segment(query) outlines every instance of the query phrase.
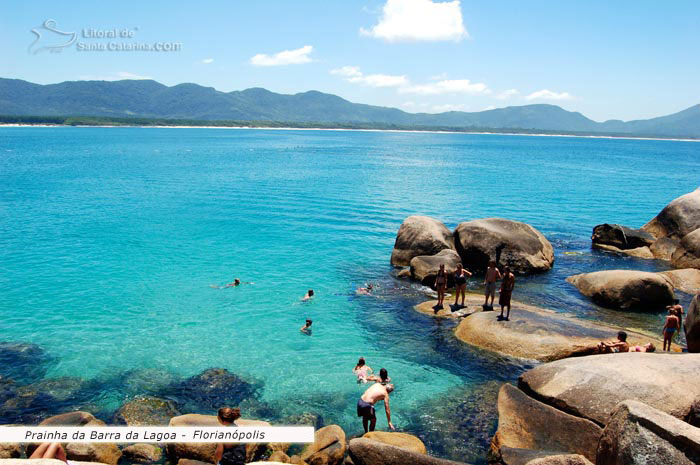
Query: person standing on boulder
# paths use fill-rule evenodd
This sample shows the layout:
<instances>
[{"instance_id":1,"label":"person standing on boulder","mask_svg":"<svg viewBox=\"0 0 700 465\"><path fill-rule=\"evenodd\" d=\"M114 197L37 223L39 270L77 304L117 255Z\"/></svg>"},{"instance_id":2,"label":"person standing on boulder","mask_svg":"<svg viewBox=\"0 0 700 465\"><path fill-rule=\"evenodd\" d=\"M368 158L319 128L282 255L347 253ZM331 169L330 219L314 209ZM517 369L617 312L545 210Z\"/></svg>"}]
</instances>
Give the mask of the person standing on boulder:
<instances>
[{"instance_id":1,"label":"person standing on boulder","mask_svg":"<svg viewBox=\"0 0 700 465\"><path fill-rule=\"evenodd\" d=\"M436 314L439 309L443 308L445 292L447 287L447 275L445 269L445 265L441 264L437 273L435 280L435 287L438 297L437 305L435 311Z\"/></svg>"},{"instance_id":2,"label":"person standing on boulder","mask_svg":"<svg viewBox=\"0 0 700 465\"><path fill-rule=\"evenodd\" d=\"M663 351L670 351L671 347L672 341L675 331L679 329L679 319L675 311L672 307L669 307L668 312L663 329Z\"/></svg>"},{"instance_id":3,"label":"person standing on boulder","mask_svg":"<svg viewBox=\"0 0 700 465\"><path fill-rule=\"evenodd\" d=\"M455 281L455 306L464 307L465 303L467 278L472 276L472 273L463 268L461 261L457 266L454 277ZM462 304L458 304L460 293L462 297Z\"/></svg>"},{"instance_id":4,"label":"person standing on boulder","mask_svg":"<svg viewBox=\"0 0 700 465\"><path fill-rule=\"evenodd\" d=\"M493 260L489 262L485 277L484 283L485 287L485 298L484 307L490 306L488 304L489 295L491 298L491 302L490 307L493 308L493 302L495 298L496 286L496 282L502 277L500 272L496 266L496 262Z\"/></svg>"},{"instance_id":5,"label":"person standing on boulder","mask_svg":"<svg viewBox=\"0 0 700 465\"><path fill-rule=\"evenodd\" d=\"M511 306L511 298L515 283L515 277L508 266L505 266L501 286L499 292L499 304L501 307L501 313L498 319L509 321ZM504 307L507 307L507 314L504 318Z\"/></svg>"},{"instance_id":6,"label":"person standing on boulder","mask_svg":"<svg viewBox=\"0 0 700 465\"><path fill-rule=\"evenodd\" d=\"M387 384L375 383L367 389L358 401L357 406L357 413L358 417L362 417L363 426L365 433L375 430L376 421L375 404L380 401L384 401L386 415L389 428L392 430L396 429L391 422L391 416L389 400L389 395L394 389L393 384Z\"/></svg>"}]
</instances>

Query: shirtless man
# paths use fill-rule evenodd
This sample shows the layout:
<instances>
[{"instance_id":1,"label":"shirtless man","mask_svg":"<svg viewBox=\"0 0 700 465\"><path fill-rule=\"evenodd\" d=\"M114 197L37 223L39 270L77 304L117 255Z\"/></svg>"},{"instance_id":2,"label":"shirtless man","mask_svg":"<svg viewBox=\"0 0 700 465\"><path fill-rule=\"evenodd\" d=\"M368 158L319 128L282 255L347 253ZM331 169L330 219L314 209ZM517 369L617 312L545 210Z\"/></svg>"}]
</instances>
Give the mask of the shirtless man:
<instances>
[{"instance_id":1,"label":"shirtless man","mask_svg":"<svg viewBox=\"0 0 700 465\"><path fill-rule=\"evenodd\" d=\"M678 332L678 334L680 334L682 329L683 323L683 308L680 304L678 299L674 299L673 304L674 305L667 306L666 309L668 310L672 310L673 312L677 317L679 321Z\"/></svg>"},{"instance_id":2,"label":"shirtless man","mask_svg":"<svg viewBox=\"0 0 700 465\"><path fill-rule=\"evenodd\" d=\"M496 289L496 281L502 277L500 272L496 266L495 261L490 261L488 265L484 282L485 288L485 299L484 306L486 307L488 304L489 295L491 298L491 302L490 306L493 307L493 302L495 297Z\"/></svg>"},{"instance_id":3,"label":"shirtless man","mask_svg":"<svg viewBox=\"0 0 700 465\"><path fill-rule=\"evenodd\" d=\"M603 341L599 343L598 348L599 353L614 353L629 352L629 345L626 341L627 337L627 333L624 331L619 331L617 337L617 341L608 341L610 342Z\"/></svg>"},{"instance_id":4,"label":"shirtless man","mask_svg":"<svg viewBox=\"0 0 700 465\"><path fill-rule=\"evenodd\" d=\"M375 383L367 389L358 401L357 406L357 413L358 417L362 417L363 425L365 433L369 431L374 431L376 423L375 404L380 401L384 401L385 410L389 428L392 430L396 429L391 422L391 415L389 401L389 395L395 387L391 384L384 385L380 383Z\"/></svg>"},{"instance_id":5,"label":"shirtless man","mask_svg":"<svg viewBox=\"0 0 700 465\"><path fill-rule=\"evenodd\" d=\"M670 351L673 337L676 330L678 330L680 326L680 322L678 317L675 311L672 307L669 307L668 314L666 318L664 326L662 331L664 340L663 343L663 351Z\"/></svg>"}]
</instances>

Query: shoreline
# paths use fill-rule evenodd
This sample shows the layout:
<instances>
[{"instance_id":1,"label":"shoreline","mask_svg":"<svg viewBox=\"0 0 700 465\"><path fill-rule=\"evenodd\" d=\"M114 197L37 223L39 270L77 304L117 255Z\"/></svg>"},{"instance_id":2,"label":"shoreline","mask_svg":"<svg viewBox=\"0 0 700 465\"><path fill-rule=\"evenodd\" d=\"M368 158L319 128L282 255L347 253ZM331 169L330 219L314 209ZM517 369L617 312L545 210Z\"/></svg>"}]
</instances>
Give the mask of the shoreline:
<instances>
[{"instance_id":1,"label":"shoreline","mask_svg":"<svg viewBox=\"0 0 700 465\"><path fill-rule=\"evenodd\" d=\"M551 137L597 139L641 140L652 141L695 142L700 142L700 139L686 138L677 138L598 135L583 135L559 133L536 133L469 131L428 130L410 129L382 129L354 128L290 127L262 127L240 126L202 126L180 125L77 125L51 124L33 124L11 123L6 124L0 123L0 128L23 128L27 127L48 128L68 127L77 128L129 128L152 129L217 129L240 130L268 130L291 131L341 131L364 132L409 133L448 134L481 135L510 136Z\"/></svg>"}]
</instances>

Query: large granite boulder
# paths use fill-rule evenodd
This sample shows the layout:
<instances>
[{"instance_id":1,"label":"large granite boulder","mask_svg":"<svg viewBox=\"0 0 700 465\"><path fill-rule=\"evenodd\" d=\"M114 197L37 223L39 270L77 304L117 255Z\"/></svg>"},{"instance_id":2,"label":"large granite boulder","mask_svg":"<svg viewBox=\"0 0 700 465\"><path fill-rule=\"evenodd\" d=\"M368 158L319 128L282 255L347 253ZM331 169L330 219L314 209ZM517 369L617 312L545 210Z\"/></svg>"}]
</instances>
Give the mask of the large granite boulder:
<instances>
[{"instance_id":1,"label":"large granite boulder","mask_svg":"<svg viewBox=\"0 0 700 465\"><path fill-rule=\"evenodd\" d=\"M575 356L597 354L597 344L602 340L612 340L622 328L582 319L513 301L510 321L498 321L496 312L476 312L463 319L455 330L455 336L460 340L473 346L511 356L542 361L550 361ZM630 344L643 345L649 342L660 345L661 341L633 331L627 331ZM483 297L468 295L466 303L479 305L483 304Z\"/></svg>"},{"instance_id":2,"label":"large granite boulder","mask_svg":"<svg viewBox=\"0 0 700 465\"><path fill-rule=\"evenodd\" d=\"M179 408L184 411L198 411L215 410L224 405L238 405L244 400L257 394L259 386L244 379L226 369L220 368L212 368L169 387L165 392L178 399Z\"/></svg>"},{"instance_id":3,"label":"large granite boulder","mask_svg":"<svg viewBox=\"0 0 700 465\"><path fill-rule=\"evenodd\" d=\"M485 271L490 260L498 260L499 265L508 265L515 273L524 274L542 272L551 269L554 261L553 249L549 241L536 229L525 223L499 218L486 218L460 223L454 231L455 247L460 256L465 267L470 270Z\"/></svg>"},{"instance_id":4,"label":"large granite boulder","mask_svg":"<svg viewBox=\"0 0 700 465\"><path fill-rule=\"evenodd\" d=\"M423 442L415 436L407 433L397 432L373 431L364 434L362 437L397 447L420 454L427 454L427 450Z\"/></svg>"},{"instance_id":5,"label":"large granite boulder","mask_svg":"<svg viewBox=\"0 0 700 465\"><path fill-rule=\"evenodd\" d=\"M357 438L350 441L349 450L349 455L354 465L467 465L462 463L437 458L426 455L413 452L402 448L365 438Z\"/></svg>"},{"instance_id":6,"label":"large granite boulder","mask_svg":"<svg viewBox=\"0 0 700 465\"><path fill-rule=\"evenodd\" d=\"M170 418L181 415L172 401L155 397L138 397L129 401L122 405L115 415L114 422L118 424L125 424L129 426L150 426L169 425Z\"/></svg>"},{"instance_id":7,"label":"large granite boulder","mask_svg":"<svg viewBox=\"0 0 700 465\"><path fill-rule=\"evenodd\" d=\"M683 237L678 246L673 253L671 257L671 264L677 268L700 268L700 228Z\"/></svg>"},{"instance_id":8,"label":"large granite boulder","mask_svg":"<svg viewBox=\"0 0 700 465\"><path fill-rule=\"evenodd\" d=\"M695 294L700 292L700 270L691 268L681 269L660 272L659 274L667 279L674 288L688 294Z\"/></svg>"},{"instance_id":9,"label":"large granite boulder","mask_svg":"<svg viewBox=\"0 0 700 465\"><path fill-rule=\"evenodd\" d=\"M692 353L700 353L700 294L698 294L692 299L688 309L684 329L685 327L687 345L688 351Z\"/></svg>"},{"instance_id":10,"label":"large granite boulder","mask_svg":"<svg viewBox=\"0 0 700 465\"><path fill-rule=\"evenodd\" d=\"M310 465L339 465L343 460L347 449L346 436L344 430L337 425L330 425L315 431L314 442L306 446L300 455L300 459Z\"/></svg>"},{"instance_id":11,"label":"large granite boulder","mask_svg":"<svg viewBox=\"0 0 700 465\"><path fill-rule=\"evenodd\" d=\"M12 379L22 384L35 382L43 378L46 373L46 369L50 358L42 348L36 344L12 342L0 342L0 376Z\"/></svg>"},{"instance_id":12,"label":"large granite boulder","mask_svg":"<svg viewBox=\"0 0 700 465\"><path fill-rule=\"evenodd\" d=\"M492 451L498 455L497 451L502 447L551 451L565 453L580 454L591 460L595 460L597 445L603 429L591 421L565 413L530 397L518 389L509 384L504 384L499 391L498 402L499 419L497 432L492 441Z\"/></svg>"},{"instance_id":13,"label":"large granite boulder","mask_svg":"<svg viewBox=\"0 0 700 465\"><path fill-rule=\"evenodd\" d=\"M215 443L168 443L166 446L166 453L169 459L173 462L177 462L178 459L185 459L196 460L205 462L214 463L214 456L217 444ZM189 426L206 426L221 427L217 417L213 415L186 414L171 418L168 426L172 427ZM267 448L267 444L263 443L248 443L246 446L246 461L250 462L260 458ZM264 421L239 418L235 423L238 426L244 427L248 426L269 427L270 423Z\"/></svg>"},{"instance_id":14,"label":"large granite boulder","mask_svg":"<svg viewBox=\"0 0 700 465\"><path fill-rule=\"evenodd\" d=\"M647 232L641 229L634 229L619 225L606 223L594 227L591 240L595 246L599 244L613 246L622 250L632 249L651 246L655 240L654 236Z\"/></svg>"},{"instance_id":15,"label":"large granite boulder","mask_svg":"<svg viewBox=\"0 0 700 465\"><path fill-rule=\"evenodd\" d=\"M153 444L140 443L138 444L132 444L122 449L122 455L127 462L134 464L150 464L160 462L163 454L161 448Z\"/></svg>"},{"instance_id":16,"label":"large granite boulder","mask_svg":"<svg viewBox=\"0 0 700 465\"><path fill-rule=\"evenodd\" d=\"M434 255L445 249L454 249L454 242L452 234L443 223L435 219L424 216L410 216L404 220L398 231L393 251L391 257L391 264L395 266L409 266L413 257L424 255Z\"/></svg>"},{"instance_id":17,"label":"large granite boulder","mask_svg":"<svg viewBox=\"0 0 700 465\"><path fill-rule=\"evenodd\" d=\"M680 239L696 229L700 228L700 189L698 189L675 199L665 207L662 210L658 215L641 228L659 238L669 236L675 238Z\"/></svg>"},{"instance_id":18,"label":"large granite boulder","mask_svg":"<svg viewBox=\"0 0 700 465\"><path fill-rule=\"evenodd\" d=\"M410 260L410 265L411 277L426 286L433 287L440 265L445 265L445 269L449 286L454 285L454 273L461 261L459 255L453 249L444 249L435 255L429 256L417 256Z\"/></svg>"},{"instance_id":19,"label":"large granite boulder","mask_svg":"<svg viewBox=\"0 0 700 465\"><path fill-rule=\"evenodd\" d=\"M519 387L536 399L569 413L605 425L617 404L628 399L642 401L679 419L687 419L692 412L694 403L700 396L700 355L689 354L635 353L619 353L565 359L542 365L526 372L519 379Z\"/></svg>"},{"instance_id":20,"label":"large granite boulder","mask_svg":"<svg viewBox=\"0 0 700 465\"><path fill-rule=\"evenodd\" d=\"M662 237L655 241L649 248L654 257L661 260L670 261L674 252L677 248L680 242L680 240L668 237Z\"/></svg>"},{"instance_id":21,"label":"large granite boulder","mask_svg":"<svg viewBox=\"0 0 700 465\"><path fill-rule=\"evenodd\" d=\"M700 430L676 418L640 402L629 400L617 406L603 432L597 454L596 465L691 465L700 463Z\"/></svg>"},{"instance_id":22,"label":"large granite boulder","mask_svg":"<svg viewBox=\"0 0 700 465\"><path fill-rule=\"evenodd\" d=\"M603 307L625 310L638 311L656 311L663 310L665 306L671 304L674 298L673 286L662 276L655 273L630 270L608 270L569 276L566 281L577 287L583 295L591 298L593 302Z\"/></svg>"}]
</instances>

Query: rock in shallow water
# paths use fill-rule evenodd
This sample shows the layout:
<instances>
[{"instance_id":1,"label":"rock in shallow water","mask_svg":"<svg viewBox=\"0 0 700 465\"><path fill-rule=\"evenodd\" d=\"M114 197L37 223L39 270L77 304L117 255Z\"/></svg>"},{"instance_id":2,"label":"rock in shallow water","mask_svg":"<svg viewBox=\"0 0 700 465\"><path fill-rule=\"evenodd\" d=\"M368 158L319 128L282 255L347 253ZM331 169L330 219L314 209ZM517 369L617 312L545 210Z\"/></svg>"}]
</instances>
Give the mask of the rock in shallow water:
<instances>
[{"instance_id":1,"label":"rock in shallow water","mask_svg":"<svg viewBox=\"0 0 700 465\"><path fill-rule=\"evenodd\" d=\"M410 265L411 259L417 256L429 256L434 255L445 249L454 249L454 240L451 231L441 222L430 217L414 215L406 218L400 227L396 238L394 248L391 257L391 264L395 266L406 266Z\"/></svg>"},{"instance_id":2,"label":"rock in shallow water","mask_svg":"<svg viewBox=\"0 0 700 465\"><path fill-rule=\"evenodd\" d=\"M222 406L229 405L237 405L247 398L256 396L260 386L249 382L223 368L211 368L197 375L175 384L163 391L169 396L176 398L181 410L195 412L216 410Z\"/></svg>"},{"instance_id":3,"label":"rock in shallow water","mask_svg":"<svg viewBox=\"0 0 700 465\"><path fill-rule=\"evenodd\" d=\"M554 260L553 249L549 241L535 228L525 223L499 218L486 218L460 223L454 231L455 247L461 258L464 266L470 270L481 272L486 270L489 260L498 260L500 265L508 265L514 273L525 274L544 272L552 268Z\"/></svg>"},{"instance_id":4,"label":"rock in shallow water","mask_svg":"<svg viewBox=\"0 0 700 465\"><path fill-rule=\"evenodd\" d=\"M591 298L595 304L608 308L635 311L661 311L666 306L671 304L674 298L673 288L667 279L655 273L630 270L607 270L569 276L566 281L573 285L584 295Z\"/></svg>"},{"instance_id":5,"label":"rock in shallow water","mask_svg":"<svg viewBox=\"0 0 700 465\"><path fill-rule=\"evenodd\" d=\"M592 235L592 240L593 244L600 244L613 246L621 250L633 249L651 246L655 239L653 235L641 229L634 229L616 224L609 224L605 223L594 227Z\"/></svg>"},{"instance_id":6,"label":"rock in shallow water","mask_svg":"<svg viewBox=\"0 0 700 465\"><path fill-rule=\"evenodd\" d=\"M642 227L643 230L650 233L659 238L668 236L679 239L700 227L700 189L698 189L675 199L665 207L662 210L657 216Z\"/></svg>"},{"instance_id":7,"label":"rock in shallow water","mask_svg":"<svg viewBox=\"0 0 700 465\"><path fill-rule=\"evenodd\" d=\"M445 269L447 276L448 287L454 285L454 273L461 261L459 256L454 250L446 249L433 256L416 256L410 262L411 277L426 286L433 287L440 265L445 265Z\"/></svg>"},{"instance_id":8,"label":"rock in shallow water","mask_svg":"<svg viewBox=\"0 0 700 465\"><path fill-rule=\"evenodd\" d=\"M35 382L43 378L46 372L47 365L50 361L50 357L46 353L41 347L35 344L10 342L0 342L0 376L12 379L21 384Z\"/></svg>"}]
</instances>

